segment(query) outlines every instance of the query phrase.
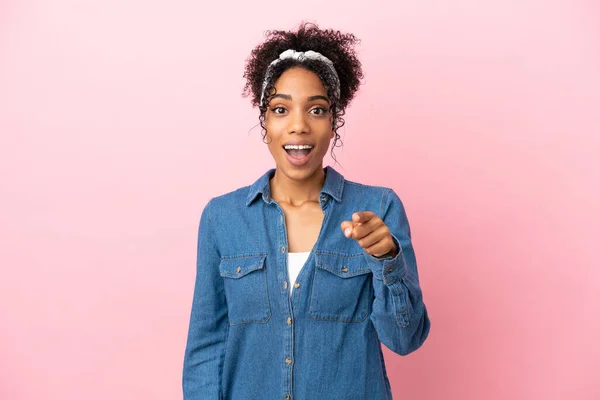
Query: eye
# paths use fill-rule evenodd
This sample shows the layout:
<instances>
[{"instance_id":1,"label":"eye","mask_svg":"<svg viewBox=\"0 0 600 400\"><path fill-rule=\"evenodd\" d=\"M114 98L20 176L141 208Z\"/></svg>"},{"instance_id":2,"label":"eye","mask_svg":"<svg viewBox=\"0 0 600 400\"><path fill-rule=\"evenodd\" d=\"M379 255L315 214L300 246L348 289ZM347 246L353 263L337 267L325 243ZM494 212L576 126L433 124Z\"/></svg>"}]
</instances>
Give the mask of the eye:
<instances>
[{"instance_id":1,"label":"eye","mask_svg":"<svg viewBox=\"0 0 600 400\"><path fill-rule=\"evenodd\" d=\"M309 111L313 114L318 115L322 115L326 113L328 111L324 108L322 107L316 107L312 109Z\"/></svg>"},{"instance_id":2,"label":"eye","mask_svg":"<svg viewBox=\"0 0 600 400\"><path fill-rule=\"evenodd\" d=\"M271 109L272 112L276 114L283 114L285 112L285 108L281 107L275 107Z\"/></svg>"}]
</instances>

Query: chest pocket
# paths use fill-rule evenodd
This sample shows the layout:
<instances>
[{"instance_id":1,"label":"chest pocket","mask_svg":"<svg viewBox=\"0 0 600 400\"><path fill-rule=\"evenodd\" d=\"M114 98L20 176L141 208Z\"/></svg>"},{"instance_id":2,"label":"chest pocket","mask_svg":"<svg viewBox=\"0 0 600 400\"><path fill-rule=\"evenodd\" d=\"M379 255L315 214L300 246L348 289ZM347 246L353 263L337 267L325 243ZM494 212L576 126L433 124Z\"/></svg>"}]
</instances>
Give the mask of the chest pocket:
<instances>
[{"instance_id":1,"label":"chest pocket","mask_svg":"<svg viewBox=\"0 0 600 400\"><path fill-rule=\"evenodd\" d=\"M271 315L267 286L265 263L266 254L262 253L257 254L236 256L232 257L225 257L220 260L219 271L224 280L224 285L228 311L229 324L234 325L246 323L264 323L268 321Z\"/></svg>"},{"instance_id":2,"label":"chest pocket","mask_svg":"<svg viewBox=\"0 0 600 400\"><path fill-rule=\"evenodd\" d=\"M331 252L321 252L315 251L315 272L313 278L310 305L310 313L315 320L329 320L341 322L362 322L370 313L370 301L372 294L372 277L364 259L363 254L349 255Z\"/></svg>"}]
</instances>

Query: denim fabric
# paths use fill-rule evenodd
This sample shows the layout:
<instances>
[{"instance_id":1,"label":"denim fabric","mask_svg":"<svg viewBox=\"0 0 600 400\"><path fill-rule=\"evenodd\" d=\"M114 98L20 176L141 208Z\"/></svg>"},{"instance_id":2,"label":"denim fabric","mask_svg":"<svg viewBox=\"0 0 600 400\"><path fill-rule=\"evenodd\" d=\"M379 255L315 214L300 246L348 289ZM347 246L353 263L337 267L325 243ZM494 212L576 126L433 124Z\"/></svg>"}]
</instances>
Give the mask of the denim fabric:
<instances>
[{"instance_id":1,"label":"denim fabric","mask_svg":"<svg viewBox=\"0 0 600 400\"><path fill-rule=\"evenodd\" d=\"M327 165L325 181L319 198L324 218L318 238L296 282L287 282L286 259L288 247L284 213L278 204L270 198L269 183L276 169L269 170L252 185L212 198L204 208L199 223L196 277L188 335L183 365L183 392L185 400L251 400L392 399L380 343L401 356L418 349L428 336L430 323L422 297L409 225L403 205L397 194L390 188L364 185L347 180L333 168ZM373 211L387 224L400 251L395 257L377 258L366 253L354 239L346 238L340 227L341 221L350 220L355 211ZM289 298L290 285L295 285Z\"/></svg>"}]
</instances>

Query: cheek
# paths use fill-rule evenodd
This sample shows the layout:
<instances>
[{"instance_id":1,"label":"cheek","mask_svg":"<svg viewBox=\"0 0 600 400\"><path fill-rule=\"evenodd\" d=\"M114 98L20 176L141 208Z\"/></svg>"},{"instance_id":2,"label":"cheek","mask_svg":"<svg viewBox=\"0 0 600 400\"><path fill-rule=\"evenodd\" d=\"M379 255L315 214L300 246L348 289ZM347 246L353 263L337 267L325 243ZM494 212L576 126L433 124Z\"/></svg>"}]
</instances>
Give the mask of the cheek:
<instances>
[{"instance_id":1,"label":"cheek","mask_svg":"<svg viewBox=\"0 0 600 400\"><path fill-rule=\"evenodd\" d=\"M268 135L271 136L279 134L282 129L282 123L281 119L267 117L266 116L264 125Z\"/></svg>"},{"instance_id":2,"label":"cheek","mask_svg":"<svg viewBox=\"0 0 600 400\"><path fill-rule=\"evenodd\" d=\"M266 140L268 144L268 148L271 154L273 155L277 154L277 151L280 147L281 127L278 126L277 121L271 118L272 119L265 118L264 124L266 131Z\"/></svg>"},{"instance_id":3,"label":"cheek","mask_svg":"<svg viewBox=\"0 0 600 400\"><path fill-rule=\"evenodd\" d=\"M329 150L330 145L331 147L332 141L331 134L328 134L323 136L323 137L319 142L319 153L322 155L326 154Z\"/></svg>"}]
</instances>

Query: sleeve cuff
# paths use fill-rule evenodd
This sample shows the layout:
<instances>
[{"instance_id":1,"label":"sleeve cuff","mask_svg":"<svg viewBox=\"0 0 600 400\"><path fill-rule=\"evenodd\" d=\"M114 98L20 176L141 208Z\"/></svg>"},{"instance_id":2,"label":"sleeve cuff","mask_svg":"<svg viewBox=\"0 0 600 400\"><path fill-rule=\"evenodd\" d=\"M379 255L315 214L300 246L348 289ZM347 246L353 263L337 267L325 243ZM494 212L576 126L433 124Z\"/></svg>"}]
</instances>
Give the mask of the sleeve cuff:
<instances>
[{"instance_id":1,"label":"sleeve cuff","mask_svg":"<svg viewBox=\"0 0 600 400\"><path fill-rule=\"evenodd\" d=\"M395 257L390 257L390 256L378 258L365 252L364 254L368 266L371 270L375 279L382 280L386 285L390 285L399 280L403 279L405 275L405 267L402 249L398 240L394 234L391 234L392 238L398 249L398 252Z\"/></svg>"}]
</instances>

